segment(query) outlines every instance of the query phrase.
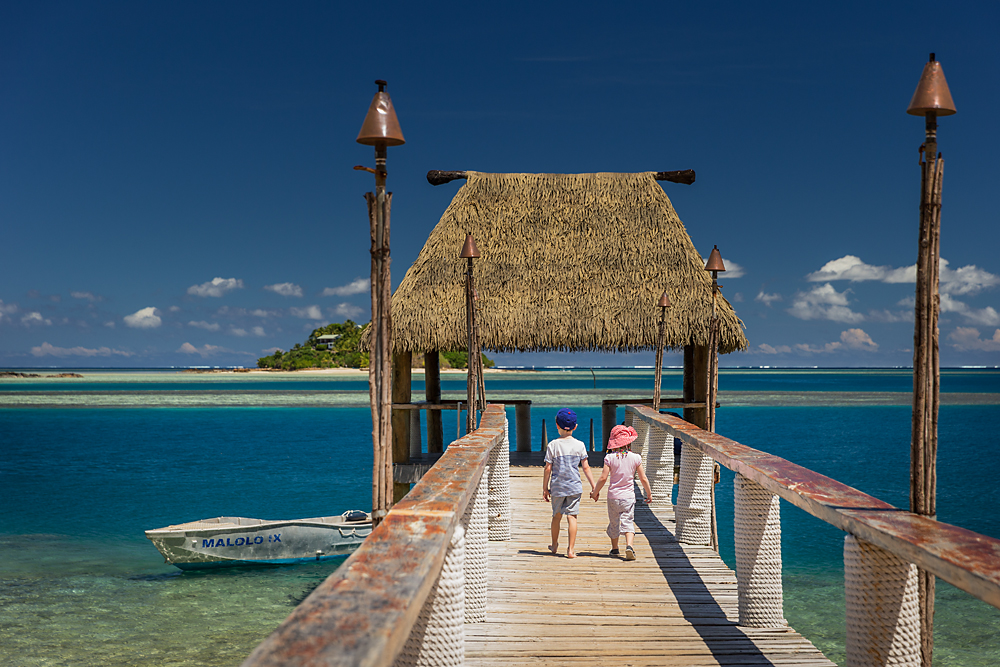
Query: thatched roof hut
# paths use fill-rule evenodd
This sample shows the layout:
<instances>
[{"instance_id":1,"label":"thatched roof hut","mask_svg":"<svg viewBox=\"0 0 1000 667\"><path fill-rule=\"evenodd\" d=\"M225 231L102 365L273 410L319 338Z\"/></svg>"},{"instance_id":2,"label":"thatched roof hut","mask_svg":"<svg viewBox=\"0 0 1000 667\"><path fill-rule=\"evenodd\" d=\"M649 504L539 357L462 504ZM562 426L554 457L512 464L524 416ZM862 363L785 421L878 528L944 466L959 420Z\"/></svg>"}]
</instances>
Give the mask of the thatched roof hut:
<instances>
[{"instance_id":1,"label":"thatched roof hut","mask_svg":"<svg viewBox=\"0 0 1000 667\"><path fill-rule=\"evenodd\" d=\"M474 261L481 348L498 352L525 351L635 351L656 349L660 311L655 305L665 287L671 301L666 320L666 346L671 349L708 344L712 307L711 276L654 173L538 174L490 174L470 172L392 297L393 348L397 352L467 348L464 288L466 261L458 257L467 233L473 234L482 257ZM721 294L716 302L720 320L719 352L726 353L747 348L742 322Z\"/></svg>"}]
</instances>

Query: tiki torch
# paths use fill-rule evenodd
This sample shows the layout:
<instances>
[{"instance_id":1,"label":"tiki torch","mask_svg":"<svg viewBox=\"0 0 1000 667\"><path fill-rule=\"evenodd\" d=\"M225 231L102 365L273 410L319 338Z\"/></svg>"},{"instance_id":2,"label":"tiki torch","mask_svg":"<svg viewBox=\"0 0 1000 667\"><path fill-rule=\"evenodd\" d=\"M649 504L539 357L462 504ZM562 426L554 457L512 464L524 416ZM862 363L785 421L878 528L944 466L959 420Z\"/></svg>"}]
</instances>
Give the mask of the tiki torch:
<instances>
[{"instance_id":1,"label":"tiki torch","mask_svg":"<svg viewBox=\"0 0 1000 667\"><path fill-rule=\"evenodd\" d=\"M460 256L467 261L465 288L467 319L467 432L471 434L476 428L477 423L476 414L480 402L476 400L476 395L479 388L479 366L481 358L478 351L478 345L475 312L475 290L473 270L473 260L481 257L472 234L468 232Z\"/></svg>"},{"instance_id":2,"label":"tiki torch","mask_svg":"<svg viewBox=\"0 0 1000 667\"><path fill-rule=\"evenodd\" d=\"M659 411L661 392L662 364L665 341L666 327L665 318L666 310L671 304L665 289L656 305L660 308L661 314L658 330L658 338L655 365L655 382L653 400L653 411Z\"/></svg>"},{"instance_id":3,"label":"tiki torch","mask_svg":"<svg viewBox=\"0 0 1000 667\"><path fill-rule=\"evenodd\" d=\"M939 304L939 254L941 199L944 161L937 149L937 116L953 115L956 111L941 65L931 52L907 111L910 115L925 116L925 142L920 148L921 192L915 306L913 401L911 429L910 512L934 518L936 514L936 462L939 389L938 326ZM933 648L934 575L924 570L919 571L922 665L931 666Z\"/></svg>"},{"instance_id":4,"label":"tiki torch","mask_svg":"<svg viewBox=\"0 0 1000 667\"><path fill-rule=\"evenodd\" d=\"M366 193L371 233L371 339L369 369L370 398L373 426L373 521L376 526L386 515L393 502L392 452L391 447L391 291L390 268L390 223L391 193L386 193L386 161L387 147L401 145L405 143L390 97L385 91L386 81L377 79L378 91L373 98L357 139L358 143L375 147L376 169L360 168L374 173L376 184L375 193Z\"/></svg>"},{"instance_id":5,"label":"tiki torch","mask_svg":"<svg viewBox=\"0 0 1000 667\"><path fill-rule=\"evenodd\" d=\"M715 244L704 269L712 273L712 311L710 327L706 412L706 431L715 432L715 408L718 384L718 351L719 325L717 309L717 296L721 287L717 281L718 273L726 271L720 252Z\"/></svg>"}]
</instances>

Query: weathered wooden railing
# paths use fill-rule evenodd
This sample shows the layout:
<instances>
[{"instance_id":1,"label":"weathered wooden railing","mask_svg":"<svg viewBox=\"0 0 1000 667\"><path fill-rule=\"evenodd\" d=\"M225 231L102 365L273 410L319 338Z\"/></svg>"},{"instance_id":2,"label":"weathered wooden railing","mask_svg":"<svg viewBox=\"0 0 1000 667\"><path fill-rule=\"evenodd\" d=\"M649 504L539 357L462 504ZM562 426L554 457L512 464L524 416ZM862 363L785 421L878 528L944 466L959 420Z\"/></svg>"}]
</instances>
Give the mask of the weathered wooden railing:
<instances>
[{"instance_id":1,"label":"weathered wooden railing","mask_svg":"<svg viewBox=\"0 0 1000 667\"><path fill-rule=\"evenodd\" d=\"M487 540L510 540L509 451L508 427L503 405L492 405L483 413L479 429L450 444L444 454L353 554L297 608L246 660L243 666L337 665L374 666L431 664L460 665L464 660L464 623L485 620Z\"/></svg>"},{"instance_id":2,"label":"weathered wooden railing","mask_svg":"<svg viewBox=\"0 0 1000 667\"><path fill-rule=\"evenodd\" d=\"M679 485L675 512L678 541L688 544L709 545L711 537L711 513L714 460L736 473L734 484L734 525L736 553L739 624L752 627L777 627L785 625L782 608L779 497L849 534L845 537L845 583L847 606L846 656L848 665L920 665L920 632L917 602L917 566L994 606L1000 607L1000 541L899 509L834 480L780 458L702 430L678 418L636 404L626 407L626 421L636 428L653 495L651 506L669 506L671 502L675 435L682 441Z\"/></svg>"}]
</instances>

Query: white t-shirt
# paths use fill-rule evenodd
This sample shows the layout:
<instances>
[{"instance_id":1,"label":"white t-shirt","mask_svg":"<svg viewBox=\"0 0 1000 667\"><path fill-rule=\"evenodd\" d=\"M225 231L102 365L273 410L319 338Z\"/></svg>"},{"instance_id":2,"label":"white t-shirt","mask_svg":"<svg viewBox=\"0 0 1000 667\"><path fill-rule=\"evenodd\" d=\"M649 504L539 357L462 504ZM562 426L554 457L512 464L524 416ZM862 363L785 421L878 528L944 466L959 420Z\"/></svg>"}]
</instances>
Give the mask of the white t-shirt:
<instances>
[{"instance_id":1,"label":"white t-shirt","mask_svg":"<svg viewBox=\"0 0 1000 667\"><path fill-rule=\"evenodd\" d=\"M569 496L582 494L582 484L579 469L580 462L587 459L588 455L584 443L571 436L556 438L547 444L545 463L553 465L550 480L550 495L555 496Z\"/></svg>"}]
</instances>

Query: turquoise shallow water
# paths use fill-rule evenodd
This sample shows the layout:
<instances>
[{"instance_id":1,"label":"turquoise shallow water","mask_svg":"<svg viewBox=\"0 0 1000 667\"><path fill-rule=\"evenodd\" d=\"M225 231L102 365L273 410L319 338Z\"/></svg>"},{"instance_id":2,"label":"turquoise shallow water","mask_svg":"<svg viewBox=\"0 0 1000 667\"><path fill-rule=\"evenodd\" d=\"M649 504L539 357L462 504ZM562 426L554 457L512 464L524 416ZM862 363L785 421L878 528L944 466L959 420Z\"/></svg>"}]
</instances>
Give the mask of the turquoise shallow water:
<instances>
[{"instance_id":1,"label":"turquoise shallow water","mask_svg":"<svg viewBox=\"0 0 1000 667\"><path fill-rule=\"evenodd\" d=\"M370 506L370 422L365 385L356 388L357 379L221 376L131 372L124 379L110 372L83 379L90 387L69 389L51 380L0 381L0 430L0 656L10 665L237 665L291 610L295 602L339 563L185 574L166 564L142 534L145 529L222 514L284 519L325 514ZM722 374L718 431L743 443L780 455L900 506L907 506L909 417L906 371L732 371ZM1000 536L997 492L1000 373L946 370L941 386L959 401L943 405L940 418L939 518L993 536ZM835 661L843 662L844 613L842 557L843 533L783 503L783 551L787 619ZM558 405L576 406L585 430L591 417L600 433L600 394L647 394L652 371L594 371L508 375L487 379L487 392L530 395L536 402L534 427ZM942 583L938 584L935 665L1000 665L1000 612ZM722 556L733 565L731 475L726 474L717 491ZM68 408L53 399L27 408L19 399L56 393L76 397ZM458 394L464 390L464 376L455 376L444 388ZM679 376L667 375L664 392L679 391ZM323 407L293 407L305 395ZM170 399L195 395L195 406ZM726 391L742 400L726 402Z\"/></svg>"}]
</instances>

